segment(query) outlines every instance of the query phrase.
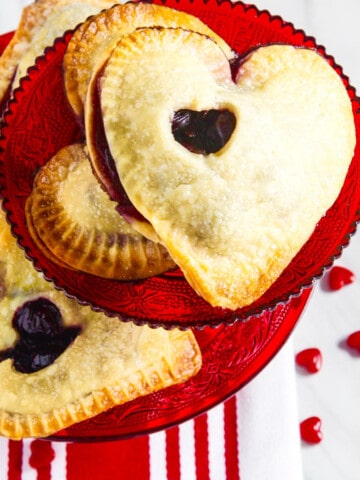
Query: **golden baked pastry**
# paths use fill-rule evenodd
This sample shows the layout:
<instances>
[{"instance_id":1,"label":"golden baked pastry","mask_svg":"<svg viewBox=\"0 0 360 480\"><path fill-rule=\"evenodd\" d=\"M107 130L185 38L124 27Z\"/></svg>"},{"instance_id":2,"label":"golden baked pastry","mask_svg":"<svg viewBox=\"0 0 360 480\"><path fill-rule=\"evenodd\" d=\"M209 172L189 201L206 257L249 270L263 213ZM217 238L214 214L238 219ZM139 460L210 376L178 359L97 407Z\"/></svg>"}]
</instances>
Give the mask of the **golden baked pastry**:
<instances>
[{"instance_id":1,"label":"golden baked pastry","mask_svg":"<svg viewBox=\"0 0 360 480\"><path fill-rule=\"evenodd\" d=\"M64 81L68 99L74 111L79 117L83 117L83 108L89 83L94 70L99 68L107 58L110 52L122 35L141 27L156 26L164 26L171 27L180 26L184 28L201 32L215 39L221 46L230 58L234 55L229 46L214 32L201 21L192 15L163 6L144 3L128 3L123 5L116 5L94 16L78 27L69 43L64 59Z\"/></svg>"},{"instance_id":2,"label":"golden baked pastry","mask_svg":"<svg viewBox=\"0 0 360 480\"><path fill-rule=\"evenodd\" d=\"M55 289L34 270L16 244L1 213L0 224L1 285L5 285L0 303L0 435L15 439L27 437L44 437L115 406L174 384L183 382L197 373L201 365L201 354L195 338L191 331L156 329L122 322L82 306ZM12 269L15 261L18 267L16 272Z\"/></svg>"},{"instance_id":3,"label":"golden baked pastry","mask_svg":"<svg viewBox=\"0 0 360 480\"><path fill-rule=\"evenodd\" d=\"M17 245L8 225L3 209L0 204L0 301L6 296L10 298L14 298L20 294L25 294L44 291L49 289L49 283L45 281L41 273L37 272L30 261L26 261L24 257L24 251Z\"/></svg>"},{"instance_id":4,"label":"golden baked pastry","mask_svg":"<svg viewBox=\"0 0 360 480\"><path fill-rule=\"evenodd\" d=\"M41 250L53 261L72 268L103 277L124 280L132 280L157 275L176 266L163 246L149 240L134 230L115 209L116 205L101 188L92 172L85 146L79 143L63 148L45 165L41 168L36 177L32 192L28 198L25 209L29 231Z\"/></svg>"},{"instance_id":5,"label":"golden baked pastry","mask_svg":"<svg viewBox=\"0 0 360 480\"><path fill-rule=\"evenodd\" d=\"M194 289L212 305L235 309L254 302L273 283L310 236L318 222L335 200L340 190L352 158L355 144L355 130L350 100L339 76L323 57L311 50L282 45L268 46L256 49L243 60L235 83L232 79L228 60L217 44L204 35L179 29L146 28L123 36L113 51L99 80L100 104L106 137L121 183L135 208L149 221L160 241L167 249Z\"/></svg>"},{"instance_id":6,"label":"golden baked pastry","mask_svg":"<svg viewBox=\"0 0 360 480\"><path fill-rule=\"evenodd\" d=\"M13 37L0 58L0 102L8 90L14 79L13 87L17 86L19 78L26 74L27 68L34 64L36 57L42 54L45 48L53 44L56 37L63 35L64 31L74 28L81 22L87 19L87 17L113 5L113 2L109 0L38 0L23 9L22 15L18 26Z\"/></svg>"}]
</instances>

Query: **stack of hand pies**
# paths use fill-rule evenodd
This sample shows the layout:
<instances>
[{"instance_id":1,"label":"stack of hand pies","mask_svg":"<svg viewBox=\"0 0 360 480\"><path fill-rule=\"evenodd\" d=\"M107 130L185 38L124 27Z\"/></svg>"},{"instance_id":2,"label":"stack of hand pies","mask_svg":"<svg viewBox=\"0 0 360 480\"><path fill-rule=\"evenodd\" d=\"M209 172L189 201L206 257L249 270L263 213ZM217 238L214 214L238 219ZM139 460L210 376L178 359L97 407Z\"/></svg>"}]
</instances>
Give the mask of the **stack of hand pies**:
<instances>
[{"instance_id":1,"label":"stack of hand pies","mask_svg":"<svg viewBox=\"0 0 360 480\"><path fill-rule=\"evenodd\" d=\"M101 11L88 18L87 9L72 36L63 60L64 86L70 106L83 129L85 141L64 147L39 170L26 204L27 227L42 254L58 264L97 276L124 281L143 279L178 267L196 292L211 305L235 310L255 301L267 290L300 250L339 193L354 153L355 131L350 101L341 79L325 59L312 50L284 45L261 46L240 59L222 39L194 16L165 7L140 2L111 6L105 1L80 2ZM28 266L28 281L16 275L14 265L29 262L18 258L18 250L2 218L1 229L7 233L0 238L6 247L11 243L11 255L3 258L1 327L3 341L0 366L0 433L15 438L47 435L118 404L187 379L198 372L202 357L193 333L138 327L91 311L57 292ZM68 7L78 12L82 7L74 1L39 0L28 8L32 21L23 22L0 62L2 94L16 85L17 79L33 61L53 34L53 24L65 31ZM19 40L25 45L21 58L14 54Z\"/></svg>"},{"instance_id":2,"label":"stack of hand pies","mask_svg":"<svg viewBox=\"0 0 360 480\"><path fill-rule=\"evenodd\" d=\"M39 173L27 205L28 224L43 252L73 268L101 276L125 280L145 278L178 266L193 289L211 305L235 310L250 304L260 297L279 276L310 236L319 220L336 199L344 180L354 152L355 132L351 104L341 79L323 57L311 50L284 45L262 46L240 60L226 43L200 21L190 15L157 5L129 3L115 6L92 17L75 30L64 57L64 86L70 104L84 131L85 144L69 146L57 154ZM83 193L75 199L71 193L76 183Z\"/></svg>"}]
</instances>

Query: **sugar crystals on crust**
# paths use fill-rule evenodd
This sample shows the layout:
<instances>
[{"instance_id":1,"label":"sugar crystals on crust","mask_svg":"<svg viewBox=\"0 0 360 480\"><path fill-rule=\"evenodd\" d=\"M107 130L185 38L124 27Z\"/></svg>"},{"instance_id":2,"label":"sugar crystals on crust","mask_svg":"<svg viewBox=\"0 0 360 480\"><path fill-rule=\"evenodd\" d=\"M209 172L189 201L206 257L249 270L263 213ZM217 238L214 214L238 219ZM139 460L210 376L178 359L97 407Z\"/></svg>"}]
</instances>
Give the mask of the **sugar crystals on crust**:
<instances>
[{"instance_id":1,"label":"sugar crystals on crust","mask_svg":"<svg viewBox=\"0 0 360 480\"><path fill-rule=\"evenodd\" d=\"M339 76L326 60L312 50L283 45L260 47L244 60L235 83L232 79L228 60L217 44L201 34L180 29L140 29L122 38L112 53L101 78L100 101L107 140L121 181L132 203L149 222L163 244L195 290L212 305L235 309L252 303L274 282L311 235L317 223L338 196L354 152L355 132L350 100ZM235 128L225 145L216 152L205 154L191 151L175 139L172 130L173 115L184 110L191 112L228 111L236 118Z\"/></svg>"}]
</instances>

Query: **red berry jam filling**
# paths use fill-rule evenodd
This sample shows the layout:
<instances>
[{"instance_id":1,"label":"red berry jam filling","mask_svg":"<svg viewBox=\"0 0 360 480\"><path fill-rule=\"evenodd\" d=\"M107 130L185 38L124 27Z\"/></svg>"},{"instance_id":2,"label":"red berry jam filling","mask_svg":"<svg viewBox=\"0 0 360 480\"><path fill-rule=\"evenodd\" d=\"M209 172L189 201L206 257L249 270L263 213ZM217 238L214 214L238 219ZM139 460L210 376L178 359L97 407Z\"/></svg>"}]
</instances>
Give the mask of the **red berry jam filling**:
<instances>
[{"instance_id":1,"label":"red berry jam filling","mask_svg":"<svg viewBox=\"0 0 360 480\"><path fill-rule=\"evenodd\" d=\"M110 198L118 204L117 210L130 224L132 219L148 222L133 205L130 201L123 187L116 168L114 159L111 153L106 137L105 129L101 110L100 99L100 83L102 74L102 70L97 77L97 88L93 89L92 96L92 103L94 111L93 120L97 127L92 129L95 133L94 143L99 159L97 166L100 171L101 181Z\"/></svg>"},{"instance_id":2,"label":"red berry jam filling","mask_svg":"<svg viewBox=\"0 0 360 480\"><path fill-rule=\"evenodd\" d=\"M61 313L57 306L52 302L45 298L41 297L34 300L28 301L16 310L13 319L13 327L17 331L19 336L17 341L13 347L0 352L0 361L10 358L13 359L13 363L16 370L22 373L33 373L46 367L54 362L67 348L73 341L80 332L80 327L66 327L63 325Z\"/></svg>"},{"instance_id":3,"label":"red berry jam filling","mask_svg":"<svg viewBox=\"0 0 360 480\"><path fill-rule=\"evenodd\" d=\"M247 55L240 55L236 52L233 51L233 58L229 61L229 65L230 67L232 80L233 80L235 84L239 76L239 72L242 64L243 64L247 57Z\"/></svg>"},{"instance_id":4,"label":"red berry jam filling","mask_svg":"<svg viewBox=\"0 0 360 480\"><path fill-rule=\"evenodd\" d=\"M172 132L176 141L192 152L204 155L217 152L227 144L236 126L236 118L234 114L228 110L224 109L217 110L213 109L201 111L195 111L187 109L182 109L175 112L172 121Z\"/></svg>"},{"instance_id":5,"label":"red berry jam filling","mask_svg":"<svg viewBox=\"0 0 360 480\"><path fill-rule=\"evenodd\" d=\"M171 122L171 127L175 140L194 153L203 154L215 153L225 146L229 140L236 126L236 119L233 113L225 109L213 109L202 111L194 111L186 109L176 111ZM107 140L102 116L100 100L101 90L100 84L102 72L99 72L97 80L97 87L93 90L92 103L94 111L93 121L96 123L94 143L99 158L97 166L100 171L101 181L110 198L118 204L117 210L130 224L133 219L148 222L137 210L130 201L121 183Z\"/></svg>"}]
</instances>

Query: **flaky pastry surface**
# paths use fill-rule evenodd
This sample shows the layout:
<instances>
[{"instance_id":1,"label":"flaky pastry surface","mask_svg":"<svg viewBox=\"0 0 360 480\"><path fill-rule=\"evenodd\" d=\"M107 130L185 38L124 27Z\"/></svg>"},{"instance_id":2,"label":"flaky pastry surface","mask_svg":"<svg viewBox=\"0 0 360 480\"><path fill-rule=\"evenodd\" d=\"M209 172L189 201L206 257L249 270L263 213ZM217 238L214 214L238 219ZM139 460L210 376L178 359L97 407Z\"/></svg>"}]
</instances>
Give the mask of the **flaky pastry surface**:
<instances>
[{"instance_id":1,"label":"flaky pastry surface","mask_svg":"<svg viewBox=\"0 0 360 480\"><path fill-rule=\"evenodd\" d=\"M204 33L215 39L222 47L229 57L233 55L231 49L220 37L197 18L187 13L172 9L165 6L142 3L128 3L123 5L117 5L102 12L80 25L70 40L64 59L64 77L65 87L70 104L76 114L82 117L88 87L93 73L99 69L105 61L121 36L135 30L140 27L157 26L173 27L178 26Z\"/></svg>"},{"instance_id":2,"label":"flaky pastry surface","mask_svg":"<svg viewBox=\"0 0 360 480\"><path fill-rule=\"evenodd\" d=\"M319 220L333 203L338 195L353 155L355 140L354 122L349 98L339 76L326 61L314 51L282 45L267 46L252 52L242 64L236 83L232 81L228 60L219 47L207 37L179 29L141 29L122 38L112 53L101 80L101 106L107 139L122 183L132 203L149 221L158 236L195 290L213 305L235 309L252 303L273 283L310 236ZM226 145L218 152L207 155L192 153L174 139L171 129L173 114L180 109L201 110L226 108L236 116L236 127Z\"/></svg>"},{"instance_id":3,"label":"flaky pastry surface","mask_svg":"<svg viewBox=\"0 0 360 480\"><path fill-rule=\"evenodd\" d=\"M27 200L25 212L29 229L35 241L39 238L38 247L46 254L49 250L57 263L65 264L75 269L103 277L124 280L134 280L156 275L176 266L163 246L144 237L132 228L115 209L116 205L101 188L92 172L85 145L78 143L63 148L48 162L39 171L34 182L33 189Z\"/></svg>"},{"instance_id":4,"label":"flaky pastry surface","mask_svg":"<svg viewBox=\"0 0 360 480\"><path fill-rule=\"evenodd\" d=\"M36 57L42 54L45 48L51 45L56 38L61 35L67 30L76 27L81 21L85 21L88 16L113 5L113 1L105 0L38 0L23 9L22 15L18 26L13 37L0 57L0 103L16 76L14 87L16 87L20 78L25 74L28 67L34 64Z\"/></svg>"}]
</instances>

